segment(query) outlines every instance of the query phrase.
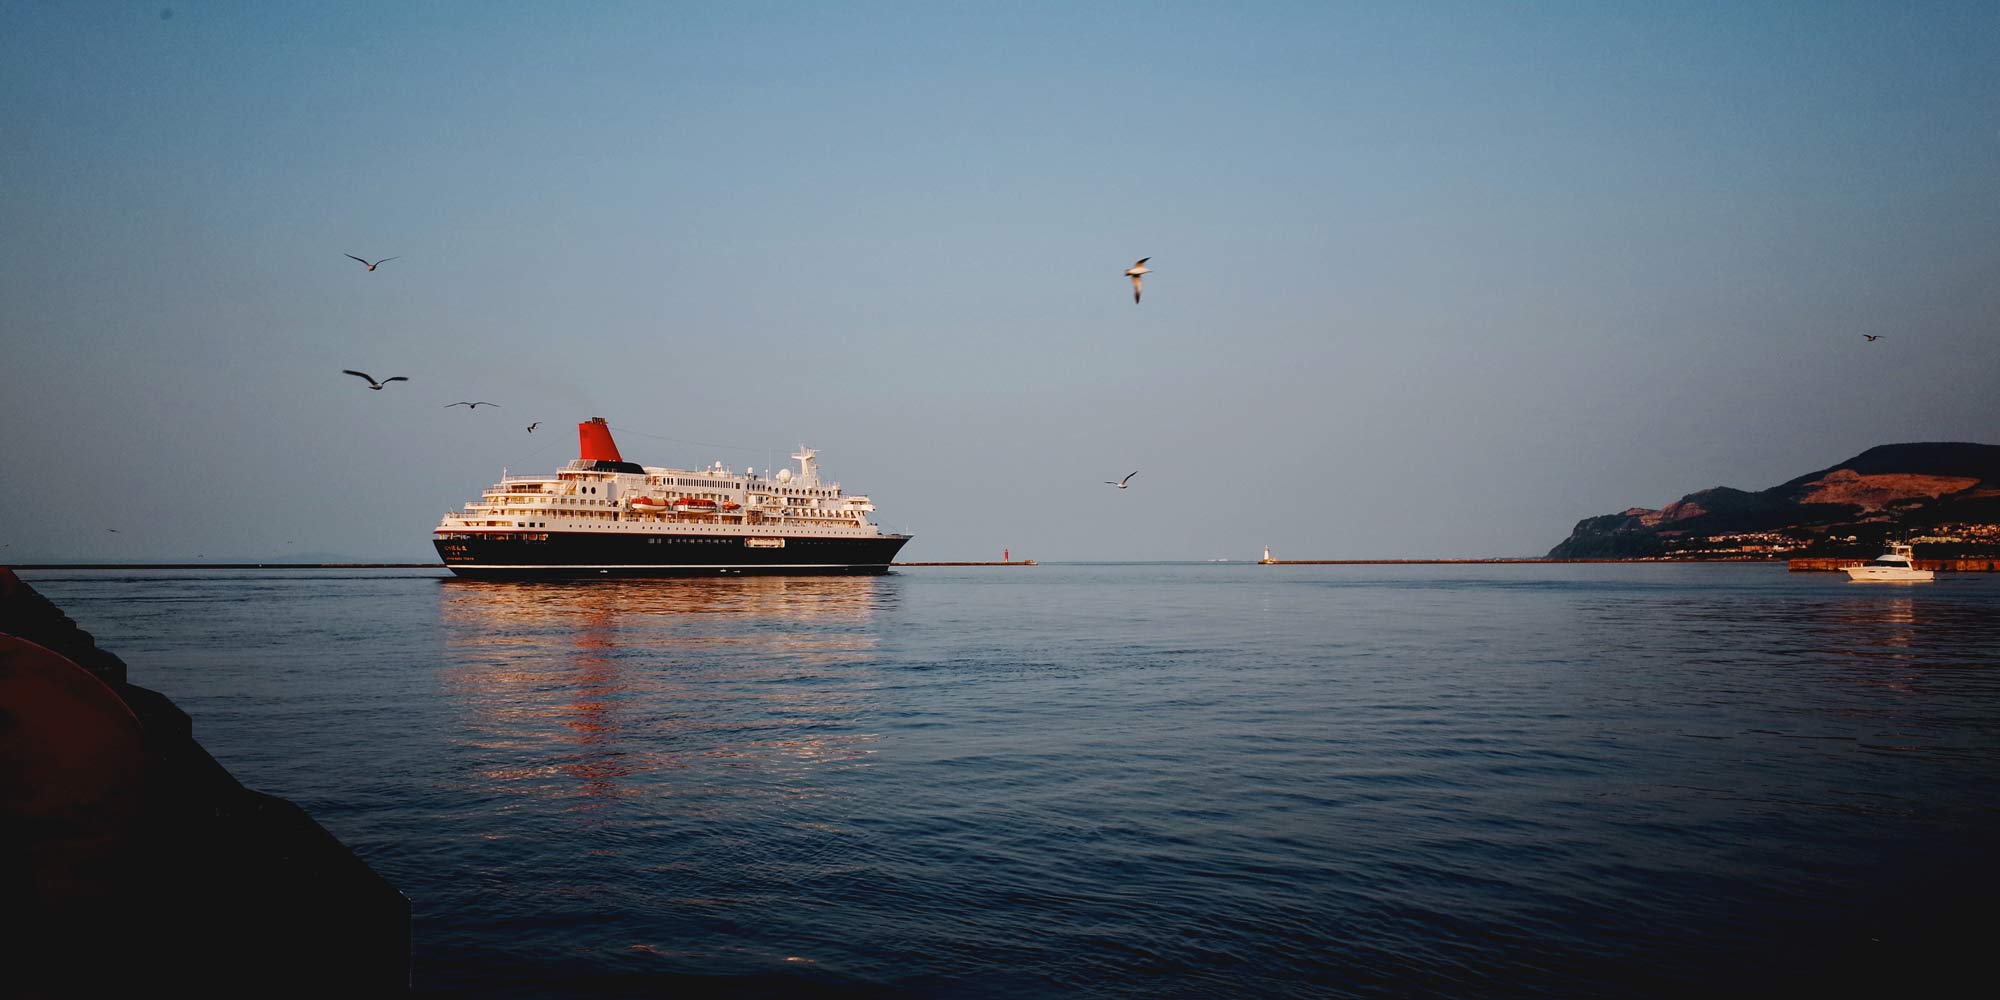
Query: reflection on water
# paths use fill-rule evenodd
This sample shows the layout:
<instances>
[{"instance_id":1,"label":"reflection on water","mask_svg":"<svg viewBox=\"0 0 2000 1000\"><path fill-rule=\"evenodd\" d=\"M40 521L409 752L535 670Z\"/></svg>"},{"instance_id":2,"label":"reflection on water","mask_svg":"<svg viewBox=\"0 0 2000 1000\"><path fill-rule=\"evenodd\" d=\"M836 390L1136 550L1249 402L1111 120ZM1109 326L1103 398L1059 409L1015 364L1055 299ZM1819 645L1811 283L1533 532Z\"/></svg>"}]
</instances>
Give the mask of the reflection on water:
<instances>
[{"instance_id":1,"label":"reflection on water","mask_svg":"<svg viewBox=\"0 0 2000 1000\"><path fill-rule=\"evenodd\" d=\"M447 625L460 621L488 626L512 626L529 623L546 624L552 619L583 621L596 625L634 616L673 615L752 615L774 620L764 624L833 619L863 623L894 596L895 577L827 577L744 576L529 583L445 579L442 613Z\"/></svg>"},{"instance_id":2,"label":"reflection on water","mask_svg":"<svg viewBox=\"0 0 2000 1000\"><path fill-rule=\"evenodd\" d=\"M1832 680L1904 695L1916 694L1927 684L1981 684L1984 676L1963 674L1963 667L1989 665L1992 624L1989 608L1945 591L1899 588L1843 594L1838 598L1808 605L1818 652L1832 660ZM1933 720L1903 723L1915 729L1930 729Z\"/></svg>"},{"instance_id":3,"label":"reflection on water","mask_svg":"<svg viewBox=\"0 0 2000 1000\"><path fill-rule=\"evenodd\" d=\"M1937 608L1926 606L1920 621L1918 601L1908 593L1884 594L1875 599L1847 600L1819 605L1820 622L1831 649L1845 653L1885 649L1909 649L1918 630L1938 621Z\"/></svg>"},{"instance_id":4,"label":"reflection on water","mask_svg":"<svg viewBox=\"0 0 2000 1000\"><path fill-rule=\"evenodd\" d=\"M1985 578L1903 588L1810 578L1789 578L1769 592L1722 592L1721 588L1650 588L1582 594L1564 605L1568 628L1549 646L1552 660L1573 640L1595 651L1589 662L1616 665L1615 672L1592 670L1557 688L1580 715L1632 710L1634 693L1680 737L1757 745L1774 760L1799 752L1819 766L1823 754L1888 751L1924 758L1968 754L2000 759L1989 707L2000 694L2000 674L1993 671L1996 627L1992 586ZM1672 693L1634 687L1631 670L1637 666L1640 674L1674 677ZM1734 777L1709 789L1716 794L1743 794L1741 783ZM1841 791L1843 806L1851 801L1849 789Z\"/></svg>"},{"instance_id":5,"label":"reflection on water","mask_svg":"<svg viewBox=\"0 0 2000 1000\"><path fill-rule=\"evenodd\" d=\"M463 711L465 745L480 751L478 777L493 792L561 800L569 812L591 812L610 796L656 794L686 798L683 809L715 808L717 796L768 792L763 784L825 763L864 763L877 737L852 727L877 679L867 662L876 642L875 616L894 606L895 580L882 577L742 577L526 584L444 580L440 605L444 694ZM755 775L692 792L658 785L659 775L676 769L719 769ZM810 794L810 788L787 786L781 794Z\"/></svg>"}]
</instances>

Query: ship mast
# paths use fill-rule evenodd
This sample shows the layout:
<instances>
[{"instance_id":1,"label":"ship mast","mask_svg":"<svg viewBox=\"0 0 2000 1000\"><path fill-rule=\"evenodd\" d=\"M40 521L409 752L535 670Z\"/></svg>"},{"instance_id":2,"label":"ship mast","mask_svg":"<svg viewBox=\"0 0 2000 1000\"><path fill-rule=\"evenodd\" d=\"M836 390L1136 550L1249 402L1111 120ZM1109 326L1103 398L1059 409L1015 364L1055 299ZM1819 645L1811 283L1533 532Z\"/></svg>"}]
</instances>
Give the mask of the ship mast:
<instances>
[{"instance_id":1,"label":"ship mast","mask_svg":"<svg viewBox=\"0 0 2000 1000\"><path fill-rule=\"evenodd\" d=\"M801 462L800 484L804 487L818 487L818 481L814 463L816 456L816 451L802 444L799 451L789 456Z\"/></svg>"}]
</instances>

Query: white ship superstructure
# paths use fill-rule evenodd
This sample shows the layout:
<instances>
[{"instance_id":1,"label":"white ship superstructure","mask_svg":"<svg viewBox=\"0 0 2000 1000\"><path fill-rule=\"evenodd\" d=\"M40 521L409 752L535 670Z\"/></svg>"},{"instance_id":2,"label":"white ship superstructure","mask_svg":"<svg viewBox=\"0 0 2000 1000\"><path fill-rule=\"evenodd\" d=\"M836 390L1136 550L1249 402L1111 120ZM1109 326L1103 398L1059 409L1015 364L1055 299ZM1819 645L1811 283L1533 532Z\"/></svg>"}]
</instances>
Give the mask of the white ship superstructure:
<instances>
[{"instance_id":1,"label":"white ship superstructure","mask_svg":"<svg viewBox=\"0 0 2000 1000\"><path fill-rule=\"evenodd\" d=\"M737 473L717 462L704 469L645 467L622 460L603 417L579 425L580 456L548 476L503 475L501 481L441 520L433 535L448 567L465 575L577 572L622 573L723 571L882 571L909 536L886 533L868 519L876 508L867 496L846 494L839 484L820 480L815 450L803 447L791 456L800 466L760 475L750 468Z\"/></svg>"}]
</instances>

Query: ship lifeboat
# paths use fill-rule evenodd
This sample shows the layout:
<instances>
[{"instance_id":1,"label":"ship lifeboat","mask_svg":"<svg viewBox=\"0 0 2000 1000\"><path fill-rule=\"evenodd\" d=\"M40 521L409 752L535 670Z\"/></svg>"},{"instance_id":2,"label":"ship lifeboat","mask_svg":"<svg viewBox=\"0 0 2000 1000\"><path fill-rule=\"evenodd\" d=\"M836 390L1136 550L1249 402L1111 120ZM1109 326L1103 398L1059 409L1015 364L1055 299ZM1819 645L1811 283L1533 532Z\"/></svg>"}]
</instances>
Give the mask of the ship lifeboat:
<instances>
[{"instance_id":1,"label":"ship lifeboat","mask_svg":"<svg viewBox=\"0 0 2000 1000\"><path fill-rule=\"evenodd\" d=\"M714 500L699 498L678 498L673 503L675 509L684 513L705 514L716 513L717 505Z\"/></svg>"},{"instance_id":2,"label":"ship lifeboat","mask_svg":"<svg viewBox=\"0 0 2000 1000\"><path fill-rule=\"evenodd\" d=\"M721 505L721 510L728 512L732 512L740 509L741 505L732 501L724 501Z\"/></svg>"},{"instance_id":3,"label":"ship lifeboat","mask_svg":"<svg viewBox=\"0 0 2000 1000\"><path fill-rule=\"evenodd\" d=\"M633 512L644 513L657 513L667 510L669 505L666 500L653 498L646 496L642 496L628 500L628 505Z\"/></svg>"}]
</instances>

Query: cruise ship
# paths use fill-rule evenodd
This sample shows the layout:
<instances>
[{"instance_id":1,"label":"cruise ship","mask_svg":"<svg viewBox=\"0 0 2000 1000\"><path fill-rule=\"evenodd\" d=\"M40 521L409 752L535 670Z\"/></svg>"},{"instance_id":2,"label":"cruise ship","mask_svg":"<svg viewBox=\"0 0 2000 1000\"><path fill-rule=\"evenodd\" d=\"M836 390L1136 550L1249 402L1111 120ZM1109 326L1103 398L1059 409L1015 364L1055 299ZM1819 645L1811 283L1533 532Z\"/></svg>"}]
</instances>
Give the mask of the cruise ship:
<instances>
[{"instance_id":1,"label":"cruise ship","mask_svg":"<svg viewBox=\"0 0 2000 1000\"><path fill-rule=\"evenodd\" d=\"M459 576L482 579L773 573L806 574L880 574L911 536L884 532L868 518L875 509L867 496L845 494L839 485L819 479L815 450L802 447L793 457L800 467L764 475L726 470L720 462L701 470L643 466L623 460L604 417L579 423L579 457L547 476L506 476L461 510L448 512L434 531L434 543L446 567Z\"/></svg>"}]
</instances>

